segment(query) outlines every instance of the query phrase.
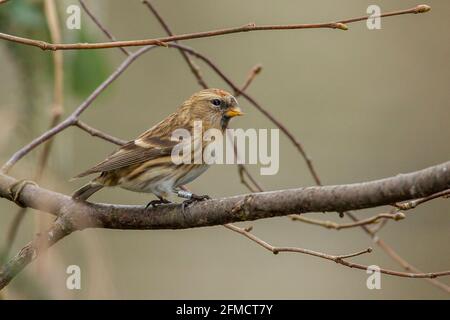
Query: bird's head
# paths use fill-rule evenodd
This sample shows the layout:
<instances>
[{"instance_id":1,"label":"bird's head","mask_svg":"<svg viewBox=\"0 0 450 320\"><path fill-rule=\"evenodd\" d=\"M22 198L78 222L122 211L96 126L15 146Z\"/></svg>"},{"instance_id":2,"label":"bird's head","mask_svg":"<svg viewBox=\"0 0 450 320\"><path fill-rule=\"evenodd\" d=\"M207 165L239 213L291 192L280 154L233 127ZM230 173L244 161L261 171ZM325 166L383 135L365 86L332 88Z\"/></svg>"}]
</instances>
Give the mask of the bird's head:
<instances>
[{"instance_id":1,"label":"bird's head","mask_svg":"<svg viewBox=\"0 0 450 320\"><path fill-rule=\"evenodd\" d=\"M192 117L204 121L209 126L222 129L222 130L226 128L230 119L236 116L240 116L244 114L238 106L238 103L235 97L226 91L219 89L208 89L195 93L188 101L189 108Z\"/></svg>"}]
</instances>

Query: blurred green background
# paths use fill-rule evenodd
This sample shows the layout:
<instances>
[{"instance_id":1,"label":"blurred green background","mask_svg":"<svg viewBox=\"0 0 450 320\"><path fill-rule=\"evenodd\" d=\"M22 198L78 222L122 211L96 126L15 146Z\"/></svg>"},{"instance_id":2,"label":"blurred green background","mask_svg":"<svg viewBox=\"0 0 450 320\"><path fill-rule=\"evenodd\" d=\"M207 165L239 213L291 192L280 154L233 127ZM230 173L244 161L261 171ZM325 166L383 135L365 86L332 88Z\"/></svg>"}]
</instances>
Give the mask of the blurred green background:
<instances>
[{"instance_id":1,"label":"blurred green background","mask_svg":"<svg viewBox=\"0 0 450 320\"><path fill-rule=\"evenodd\" d=\"M382 30L369 31L364 22L349 25L350 30L299 30L244 33L184 42L210 57L237 83L243 83L250 69L259 62L264 69L250 87L249 93L286 125L305 146L325 184L340 184L371 180L420 169L450 160L450 82L449 1L429 0L432 11L426 14L401 16L382 20ZM56 245L42 258L28 267L7 288L5 298L29 298L172 299L190 298L281 299L330 298L335 299L426 298L448 299L449 295L424 280L382 276L381 290L367 290L367 274L317 258L298 254L274 255L241 236L219 226L178 231L131 231L87 230L73 234ZM104 92L81 117L87 123L124 139L132 139L173 111L184 100L200 88L176 49L159 48L144 55ZM324 0L320 1L217 0L165 1L153 1L176 34L243 25L252 22L259 24L282 24L332 21L364 15L369 4L379 4L383 12L404 9L420 4L415 1ZM52 97L51 53L34 48L24 48L2 41L0 45L0 159L3 163L14 151L47 128ZM379 234L410 262L426 272L450 269L450 200L438 199L407 213L407 219L389 223ZM302 247L333 254L344 254L373 246L374 253L353 260L392 269L401 270L361 229L335 231L291 221L287 218L273 218L239 225L254 225L254 233L274 245ZM68 182L69 178L103 159L116 147L71 127L57 136L47 172L40 185L69 195L85 181ZM65 53L65 115L69 114L125 58L118 49ZM164 32L149 11L137 0L85 0L91 9L118 39L137 39L163 36ZM0 6L0 32L49 40L41 1L18 1L21 7L12 10L15 0ZM274 176L259 176L259 166L248 166L267 190L314 185L302 158L283 135L280 141L280 172ZM220 197L246 192L233 165L214 166L189 187L197 193ZM65 29L66 7L78 1L58 1L64 42L106 40L84 13L81 31ZM92 201L143 205L154 196L113 189L99 192ZM273 128L272 124L252 106L241 100L246 116L233 121L232 128ZM32 238L37 215L29 211L14 246L13 254ZM0 234L2 241L17 209L11 202L4 200L0 202ZM33 177L38 152L33 152L11 171L15 177L28 178ZM66 290L66 267L73 264L80 265L82 274L82 290ZM200 61L203 74L211 86L230 89ZM360 218L384 212L390 208L378 208L356 213ZM310 214L309 217L345 222L334 214Z\"/></svg>"}]
</instances>

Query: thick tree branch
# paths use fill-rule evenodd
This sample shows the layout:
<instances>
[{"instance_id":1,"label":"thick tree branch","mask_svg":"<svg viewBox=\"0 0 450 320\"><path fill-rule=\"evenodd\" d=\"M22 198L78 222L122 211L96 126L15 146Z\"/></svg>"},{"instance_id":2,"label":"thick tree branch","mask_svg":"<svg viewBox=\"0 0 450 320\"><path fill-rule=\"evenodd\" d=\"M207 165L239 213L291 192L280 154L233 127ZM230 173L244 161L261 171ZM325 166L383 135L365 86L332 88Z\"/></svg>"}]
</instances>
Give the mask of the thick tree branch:
<instances>
[{"instance_id":1,"label":"thick tree branch","mask_svg":"<svg viewBox=\"0 0 450 320\"><path fill-rule=\"evenodd\" d=\"M57 219L49 230L36 236L34 240L29 243L24 247L6 264L0 267L0 290L4 288L10 281L30 263L38 257L40 253L60 240L72 232L72 227L62 219Z\"/></svg>"},{"instance_id":2,"label":"thick tree branch","mask_svg":"<svg viewBox=\"0 0 450 320\"><path fill-rule=\"evenodd\" d=\"M205 201L188 207L184 215L181 210L181 205L165 205L147 210L142 206L131 206L89 203L75 201L70 197L30 184L24 184L9 176L0 173L0 196L10 200L14 200L26 206L70 219L85 220L85 223L73 223L87 227L99 227L117 229L175 229L219 225L240 221L246 221L298 213L317 212L327 212L355 210L392 204L396 202L425 197L446 189L450 188L450 161L423 170L374 181L344 185L299 188L249 194Z\"/></svg>"},{"instance_id":3,"label":"thick tree branch","mask_svg":"<svg viewBox=\"0 0 450 320\"><path fill-rule=\"evenodd\" d=\"M134 229L178 229L228 224L232 222L253 220L296 213L323 211L345 211L385 205L400 201L428 196L450 187L450 161L439 165L411 173L369 182L335 186L313 187L266 192L210 200L194 204L183 213L179 204L164 205L147 210L142 206L130 206L92 203L73 200L71 197L47 190L31 183L21 182L7 175L0 174L0 196L29 207L48 212L58 217L54 226L45 236L46 246L39 246L40 236L24 248L7 264L0 271L0 288L4 287L24 266L31 262L41 248L51 245L69 233L87 228ZM349 262L344 259L354 255L332 256L305 249L286 247L276 248L250 234L247 230L232 226L238 232L250 238L275 253L283 251L310 254L334 261L351 268L366 269L364 265ZM388 274L416 278L432 278L450 275L450 271L431 273L410 274L382 269Z\"/></svg>"}]
</instances>

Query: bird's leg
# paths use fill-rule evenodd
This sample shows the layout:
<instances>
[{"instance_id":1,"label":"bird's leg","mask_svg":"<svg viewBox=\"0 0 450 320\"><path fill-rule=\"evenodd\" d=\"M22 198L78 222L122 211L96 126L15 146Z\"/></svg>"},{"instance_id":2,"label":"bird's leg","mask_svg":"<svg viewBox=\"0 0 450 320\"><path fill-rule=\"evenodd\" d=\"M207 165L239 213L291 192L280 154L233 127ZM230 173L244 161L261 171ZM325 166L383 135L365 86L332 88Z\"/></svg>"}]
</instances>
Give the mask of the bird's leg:
<instances>
[{"instance_id":1,"label":"bird's leg","mask_svg":"<svg viewBox=\"0 0 450 320\"><path fill-rule=\"evenodd\" d=\"M146 206L146 210L149 207L153 207L153 208L159 205L164 204L169 204L172 202L162 197L158 196L158 200L153 200L149 202Z\"/></svg>"},{"instance_id":2,"label":"bird's leg","mask_svg":"<svg viewBox=\"0 0 450 320\"><path fill-rule=\"evenodd\" d=\"M191 204L195 202L197 202L211 199L210 196L206 195L197 195L185 190L177 190L176 193L177 196L183 198L188 199L182 202L182 210L183 214L185 213L185 209Z\"/></svg>"}]
</instances>

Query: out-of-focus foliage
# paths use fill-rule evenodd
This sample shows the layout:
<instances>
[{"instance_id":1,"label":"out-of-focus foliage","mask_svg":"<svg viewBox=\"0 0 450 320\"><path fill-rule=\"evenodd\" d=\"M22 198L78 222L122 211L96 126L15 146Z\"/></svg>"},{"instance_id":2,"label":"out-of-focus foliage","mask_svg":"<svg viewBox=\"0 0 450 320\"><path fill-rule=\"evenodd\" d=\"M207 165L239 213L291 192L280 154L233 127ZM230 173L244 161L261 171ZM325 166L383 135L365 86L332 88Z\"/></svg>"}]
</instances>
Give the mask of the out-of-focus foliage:
<instances>
[{"instance_id":1,"label":"out-of-focus foliage","mask_svg":"<svg viewBox=\"0 0 450 320\"><path fill-rule=\"evenodd\" d=\"M37 48L5 41L1 44L6 47L16 65L18 73L21 77L19 80L22 87L22 106L20 106L21 124L29 133L35 126L35 121L41 114L47 114L42 112L43 107L39 103L41 97L52 88L53 78L53 68L51 51L44 52ZM64 65L66 94L72 94L80 98L86 97L107 75L109 69L101 51L76 50L64 53ZM43 1L14 0L0 6L0 28L1 32L28 38L37 39L51 42L50 35L45 15ZM84 28L77 30L67 30L65 22L66 16L64 8L60 7L59 12L60 23L63 39L69 37L71 41L80 42L91 42L95 41ZM61 5L60 1L55 4Z\"/></svg>"},{"instance_id":2,"label":"out-of-focus foliage","mask_svg":"<svg viewBox=\"0 0 450 320\"><path fill-rule=\"evenodd\" d=\"M22 93L23 104L20 108L21 122L24 128L32 128L33 124L32 120L37 113L36 97L38 92L37 85L41 82L43 78L47 81L51 79L51 56L41 54L38 49L32 47L5 41L1 44L5 46L15 64L21 78L19 80L22 87ZM49 35L43 10L43 4L41 3L19 0L8 2L0 7L0 30L4 33L39 39L48 39Z\"/></svg>"},{"instance_id":3,"label":"out-of-focus foliage","mask_svg":"<svg viewBox=\"0 0 450 320\"><path fill-rule=\"evenodd\" d=\"M92 50L74 50L76 51L67 52L65 68L66 72L66 79L73 93L81 97L83 97L91 93L107 76L109 72L109 69L105 61L104 53L102 56L102 51ZM82 28L76 31L76 42L93 42L93 40L85 30L86 29Z\"/></svg>"}]
</instances>

